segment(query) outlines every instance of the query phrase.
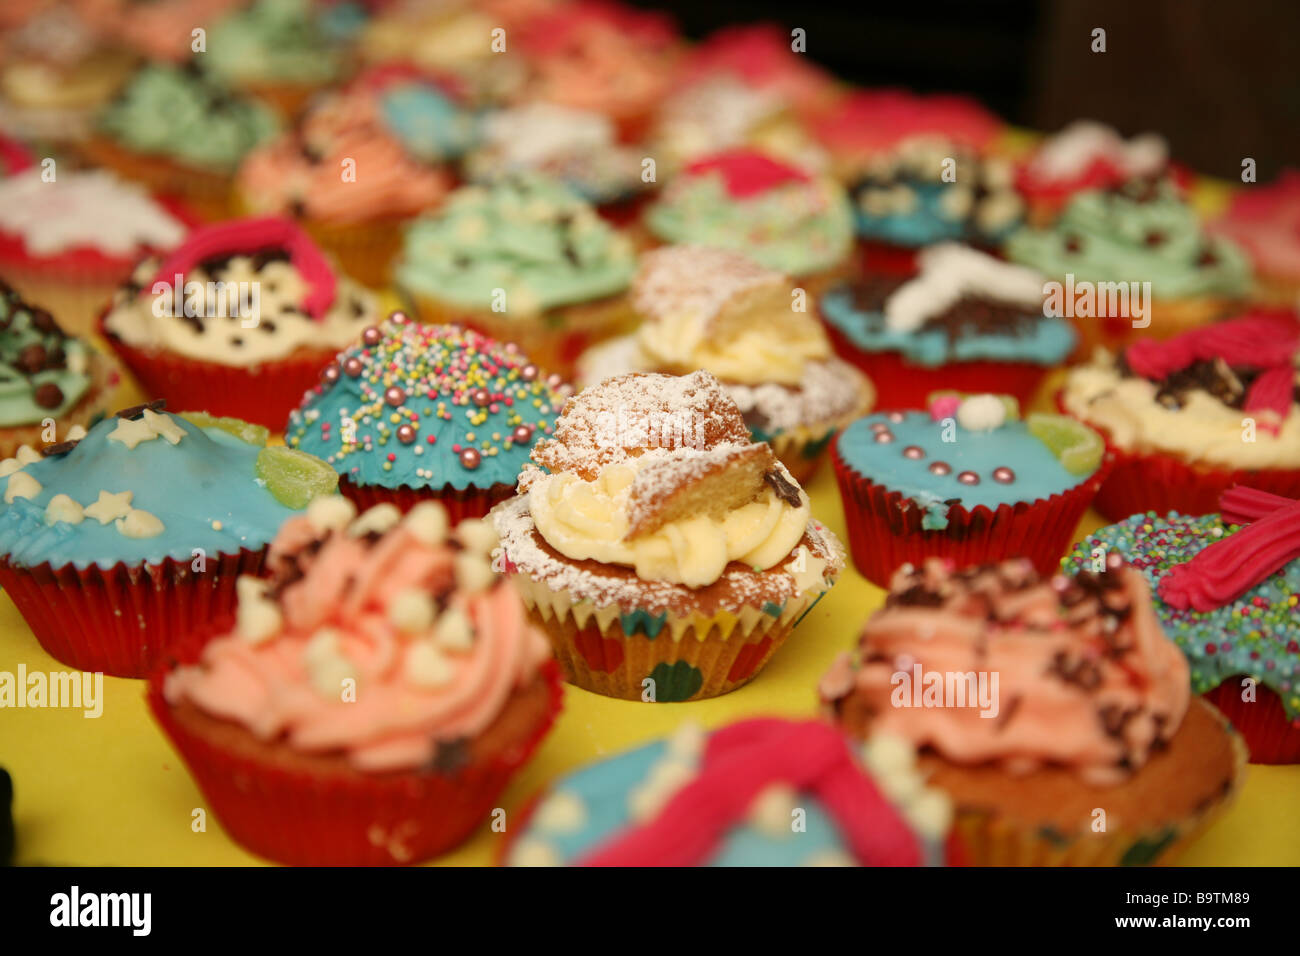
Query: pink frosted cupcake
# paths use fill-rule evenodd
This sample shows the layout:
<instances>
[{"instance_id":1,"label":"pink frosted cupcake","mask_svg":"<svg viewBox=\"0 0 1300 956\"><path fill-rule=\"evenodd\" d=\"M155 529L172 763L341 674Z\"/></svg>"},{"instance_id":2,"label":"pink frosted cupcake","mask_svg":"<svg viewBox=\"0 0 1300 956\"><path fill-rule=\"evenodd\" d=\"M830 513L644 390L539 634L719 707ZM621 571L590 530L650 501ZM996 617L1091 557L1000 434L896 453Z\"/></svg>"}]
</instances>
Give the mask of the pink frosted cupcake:
<instances>
[{"instance_id":1,"label":"pink frosted cupcake","mask_svg":"<svg viewBox=\"0 0 1300 956\"><path fill-rule=\"evenodd\" d=\"M1300 296L1300 170L1286 170L1276 182L1267 186L1251 185L1235 192L1227 213L1208 227L1209 231L1230 238L1246 249L1254 263L1258 290L1263 298L1294 305Z\"/></svg>"},{"instance_id":2,"label":"pink frosted cupcake","mask_svg":"<svg viewBox=\"0 0 1300 956\"><path fill-rule=\"evenodd\" d=\"M283 525L268 554L269 580L240 578L237 620L219 622L212 642L180 654L181 664L155 673L148 698L154 714L190 769L211 808L234 840L260 856L295 865L389 865L419 861L446 851L463 840L487 817L512 774L530 755L560 709L560 688L546 640L528 624L517 593L490 569L487 551L496 538L481 522L461 523L449 538L446 512L426 502L404 517L390 504L357 515L348 500L329 496Z\"/></svg>"}]
</instances>

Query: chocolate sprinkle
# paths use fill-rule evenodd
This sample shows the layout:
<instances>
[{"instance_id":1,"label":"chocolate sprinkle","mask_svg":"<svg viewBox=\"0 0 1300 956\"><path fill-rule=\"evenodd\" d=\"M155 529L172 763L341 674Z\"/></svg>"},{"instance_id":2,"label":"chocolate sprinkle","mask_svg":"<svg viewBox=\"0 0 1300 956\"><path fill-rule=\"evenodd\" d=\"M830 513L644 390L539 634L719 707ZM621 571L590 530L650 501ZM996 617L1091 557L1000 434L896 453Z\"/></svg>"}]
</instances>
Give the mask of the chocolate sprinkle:
<instances>
[{"instance_id":1,"label":"chocolate sprinkle","mask_svg":"<svg viewBox=\"0 0 1300 956\"><path fill-rule=\"evenodd\" d=\"M785 477L784 473L777 469L771 469L764 474L764 481L772 488L778 499L795 508L801 507L802 502L798 486Z\"/></svg>"}]
</instances>

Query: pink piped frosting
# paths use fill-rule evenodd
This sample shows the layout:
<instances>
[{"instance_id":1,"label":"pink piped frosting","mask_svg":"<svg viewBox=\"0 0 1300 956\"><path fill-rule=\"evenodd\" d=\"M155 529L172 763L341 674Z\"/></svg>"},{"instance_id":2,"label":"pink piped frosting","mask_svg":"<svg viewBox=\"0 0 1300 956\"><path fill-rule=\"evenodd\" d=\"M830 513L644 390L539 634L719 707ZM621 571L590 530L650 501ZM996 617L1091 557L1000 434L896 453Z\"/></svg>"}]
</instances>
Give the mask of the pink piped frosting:
<instances>
[{"instance_id":1,"label":"pink piped frosting","mask_svg":"<svg viewBox=\"0 0 1300 956\"><path fill-rule=\"evenodd\" d=\"M924 137L938 137L978 151L987 148L1004 126L999 119L974 100L956 95L917 95L898 90L885 89L859 92L848 97L812 125L816 135L830 149L853 154L868 154L885 152L908 140Z\"/></svg>"},{"instance_id":2,"label":"pink piped frosting","mask_svg":"<svg viewBox=\"0 0 1300 956\"><path fill-rule=\"evenodd\" d=\"M1284 279L1300 279L1300 170L1286 170L1275 183L1268 185L1249 184L1236 191L1224 216L1209 225L1208 231L1229 237L1248 250L1261 274Z\"/></svg>"},{"instance_id":3,"label":"pink piped frosting","mask_svg":"<svg viewBox=\"0 0 1300 956\"><path fill-rule=\"evenodd\" d=\"M807 173L797 167L784 163L758 151L740 149L713 154L690 163L684 170L685 174L699 176L717 173L722 177L729 195L737 199L749 198L790 183L808 183L812 179Z\"/></svg>"},{"instance_id":4,"label":"pink piped frosting","mask_svg":"<svg viewBox=\"0 0 1300 956\"><path fill-rule=\"evenodd\" d=\"M198 664L177 670L167 677L164 694L173 706L186 700L207 714L240 724L264 740L281 740L295 750L312 753L341 753L359 770L378 772L426 766L435 758L439 744L480 734L497 718L514 690L533 680L550 656L548 641L527 623L520 598L502 578L470 594L456 587L454 561L459 553L448 543L430 545L405 519L375 541L343 530L319 533L305 516L288 520L272 543L268 560L282 622L272 635L254 643L237 633L215 639L204 648ZM431 641L430 633L406 633L394 623L393 604L410 591L436 596L441 614L460 611L472 622L473 638L466 647L441 652L446 672L436 687L412 678L410 661L418 643ZM328 630L337 642L328 652L349 666L356 682L355 700L344 700L341 692L325 693L311 679L312 641Z\"/></svg>"},{"instance_id":5,"label":"pink piped frosting","mask_svg":"<svg viewBox=\"0 0 1300 956\"><path fill-rule=\"evenodd\" d=\"M252 255L265 249L282 248L289 254L291 262L307 284L309 290L302 303L302 310L316 319L322 318L336 299L336 277L332 268L312 239L291 220L271 217L241 219L205 226L195 230L163 260L153 281L141 291L146 293L158 282L171 284L177 275L184 275L205 260L222 255Z\"/></svg>"}]
</instances>

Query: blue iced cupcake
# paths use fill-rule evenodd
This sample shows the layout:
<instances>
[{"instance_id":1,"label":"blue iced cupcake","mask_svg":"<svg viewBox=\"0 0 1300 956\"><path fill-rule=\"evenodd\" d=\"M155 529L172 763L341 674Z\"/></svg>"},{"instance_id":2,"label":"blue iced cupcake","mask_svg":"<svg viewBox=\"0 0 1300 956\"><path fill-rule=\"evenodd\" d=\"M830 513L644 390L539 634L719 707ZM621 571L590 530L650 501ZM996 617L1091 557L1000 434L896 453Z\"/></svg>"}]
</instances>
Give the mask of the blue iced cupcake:
<instances>
[{"instance_id":1,"label":"blue iced cupcake","mask_svg":"<svg viewBox=\"0 0 1300 956\"><path fill-rule=\"evenodd\" d=\"M756 719L734 724L708 734L688 723L669 739L646 745L569 774L538 799L519 838L506 850L507 865L708 866L945 865L959 849L949 838L953 807L943 792L926 787L910 743L878 734L862 745L853 744L833 726L819 721Z\"/></svg>"},{"instance_id":2,"label":"blue iced cupcake","mask_svg":"<svg viewBox=\"0 0 1300 956\"><path fill-rule=\"evenodd\" d=\"M485 515L494 504L513 495L519 470L528 462L533 442L549 433L568 390L553 376L547 377L513 345L502 345L476 332L455 325L429 326L412 323L396 312L383 326L365 329L360 343L345 351L323 372L321 384L306 394L300 407L291 413L285 432L286 444L322 458L340 474L340 490L363 510L386 501L406 510L422 500L442 502L452 520Z\"/></svg>"}]
</instances>

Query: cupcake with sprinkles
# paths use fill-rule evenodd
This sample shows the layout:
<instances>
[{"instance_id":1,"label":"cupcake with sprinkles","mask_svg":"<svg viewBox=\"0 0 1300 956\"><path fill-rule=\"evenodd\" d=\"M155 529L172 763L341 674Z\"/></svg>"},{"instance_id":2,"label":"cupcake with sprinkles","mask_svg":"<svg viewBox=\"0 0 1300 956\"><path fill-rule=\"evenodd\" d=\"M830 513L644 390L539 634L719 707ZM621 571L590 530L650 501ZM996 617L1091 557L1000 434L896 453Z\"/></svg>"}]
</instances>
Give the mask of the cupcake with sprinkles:
<instances>
[{"instance_id":1,"label":"cupcake with sprinkles","mask_svg":"<svg viewBox=\"0 0 1300 956\"><path fill-rule=\"evenodd\" d=\"M1220 513L1191 517L1172 512L1160 518L1154 513L1138 514L1097 531L1082 541L1062 563L1067 572L1095 567L1118 556L1140 571L1151 586L1155 609L1163 629L1187 657L1192 691L1205 696L1227 715L1247 741L1253 763L1300 763L1300 501L1237 485L1222 494Z\"/></svg>"},{"instance_id":2,"label":"cupcake with sprinkles","mask_svg":"<svg viewBox=\"0 0 1300 956\"><path fill-rule=\"evenodd\" d=\"M459 326L426 326L410 322L403 313L394 313L384 325L363 330L359 344L340 353L290 416L285 431L286 444L325 459L340 475L340 490L362 508L387 501L405 510L426 499L439 501L453 518L484 516L495 503L510 497L535 441L550 433L568 390L555 375L547 376L513 345L503 345Z\"/></svg>"},{"instance_id":3,"label":"cupcake with sprinkles","mask_svg":"<svg viewBox=\"0 0 1300 956\"><path fill-rule=\"evenodd\" d=\"M705 734L695 723L685 723L670 737L599 762L564 777L537 798L503 860L510 866L876 866L961 865L965 851L950 835L953 813L950 798L926 782L918 767L913 746L900 737L881 734L857 745L827 722L753 718Z\"/></svg>"},{"instance_id":4,"label":"cupcake with sprinkles","mask_svg":"<svg viewBox=\"0 0 1300 956\"><path fill-rule=\"evenodd\" d=\"M896 411L869 415L849 425L834 440L832 459L844 504L852 556L859 570L872 582L885 587L898 567L921 565L929 557L941 557L960 567L1017 557L1027 558L1042 575L1054 569L1105 475L1102 438L1069 416L1034 413L1022 420L1015 400L1005 395L933 395L927 411Z\"/></svg>"},{"instance_id":5,"label":"cupcake with sprinkles","mask_svg":"<svg viewBox=\"0 0 1300 956\"><path fill-rule=\"evenodd\" d=\"M281 524L321 493L333 491L338 477L325 463L289 448L267 446L268 430L244 422L199 414L173 415L157 401L123 410L86 430L74 425L59 442L37 451L25 445L0 465L0 582L45 650L67 666L124 677L142 677L200 626L234 608L238 575L260 573L267 546Z\"/></svg>"},{"instance_id":6,"label":"cupcake with sprinkles","mask_svg":"<svg viewBox=\"0 0 1300 956\"><path fill-rule=\"evenodd\" d=\"M1116 357L1101 352L1093 363L1071 369L1058 400L1063 410L1105 434L1113 467L1097 497L1097 510L1113 521L1144 511L1208 514L1218 510L1218 497L1235 483L1300 498L1300 318L1288 310L1258 310L1244 316L1190 331L1165 342L1150 340L1136 342Z\"/></svg>"},{"instance_id":7,"label":"cupcake with sprinkles","mask_svg":"<svg viewBox=\"0 0 1300 956\"><path fill-rule=\"evenodd\" d=\"M789 278L728 250L688 245L659 248L644 255L632 291L633 306L644 321L637 332L590 349L579 362L579 384L584 386L636 370L686 375L700 368L717 376L740 409L755 439L769 443L797 481L807 481L823 458L835 431L868 411L876 397L871 382L849 364L833 356L824 331Z\"/></svg>"},{"instance_id":8,"label":"cupcake with sprinkles","mask_svg":"<svg viewBox=\"0 0 1300 956\"><path fill-rule=\"evenodd\" d=\"M1144 576L1112 554L1099 571L1041 575L1023 558L958 570L939 558L896 572L883 607L867 621L854 652L841 653L818 686L828 716L855 740L879 733L897 735L916 747L927 784L947 793L955 805L956 830L976 866L1129 866L1167 863L1223 813L1242 785L1246 753L1241 738L1214 707L1190 695L1187 661L1162 632Z\"/></svg>"},{"instance_id":9,"label":"cupcake with sprinkles","mask_svg":"<svg viewBox=\"0 0 1300 956\"><path fill-rule=\"evenodd\" d=\"M375 295L346 277L340 277L310 237L289 219L249 218L202 227L165 255L143 260L100 318L99 330L145 390L181 409L202 409L219 416L232 416L277 429L337 353L380 317Z\"/></svg>"},{"instance_id":10,"label":"cupcake with sprinkles","mask_svg":"<svg viewBox=\"0 0 1300 956\"><path fill-rule=\"evenodd\" d=\"M974 392L996 389L1028 404L1046 373L1072 354L1078 339L1067 320L1043 314L1043 276L1027 268L1009 265L972 248L944 242L918 254L919 274L911 278L869 273L836 286L820 298L820 310L837 353L868 374L893 408L924 408L931 392L943 389Z\"/></svg>"},{"instance_id":11,"label":"cupcake with sprinkles","mask_svg":"<svg viewBox=\"0 0 1300 956\"><path fill-rule=\"evenodd\" d=\"M548 635L567 680L603 696L648 702L675 702L723 695L751 681L834 583L843 565L843 549L833 534L812 517L808 497L765 443L753 443L739 408L712 374L699 371L685 377L630 372L584 390L567 402L550 438L537 443L518 483L519 494L491 511L501 546L494 554L521 592L531 620Z\"/></svg>"},{"instance_id":12,"label":"cupcake with sprinkles","mask_svg":"<svg viewBox=\"0 0 1300 956\"><path fill-rule=\"evenodd\" d=\"M148 696L152 713L189 768L207 802L232 838L259 856L294 865L392 865L418 862L444 852L467 838L490 815L507 783L536 747L560 708L561 686L544 638L527 623L518 595L489 565L492 530L477 520L452 527L438 504L425 502L404 516L388 503L359 514L347 499L327 495L284 524L270 546L267 579L241 578L235 619L215 622L213 640L181 650L176 664L155 671Z\"/></svg>"}]
</instances>

